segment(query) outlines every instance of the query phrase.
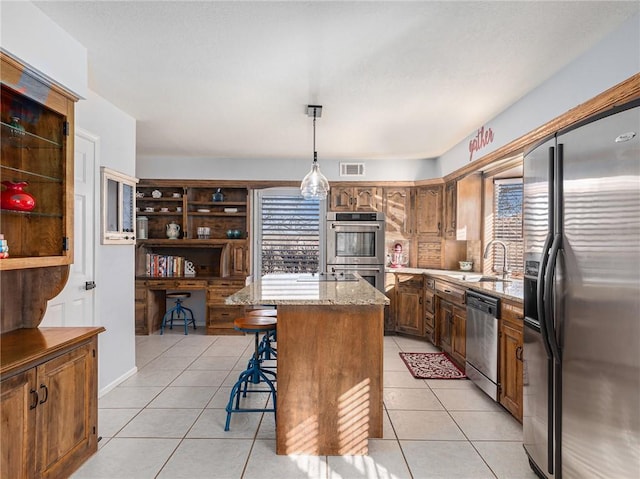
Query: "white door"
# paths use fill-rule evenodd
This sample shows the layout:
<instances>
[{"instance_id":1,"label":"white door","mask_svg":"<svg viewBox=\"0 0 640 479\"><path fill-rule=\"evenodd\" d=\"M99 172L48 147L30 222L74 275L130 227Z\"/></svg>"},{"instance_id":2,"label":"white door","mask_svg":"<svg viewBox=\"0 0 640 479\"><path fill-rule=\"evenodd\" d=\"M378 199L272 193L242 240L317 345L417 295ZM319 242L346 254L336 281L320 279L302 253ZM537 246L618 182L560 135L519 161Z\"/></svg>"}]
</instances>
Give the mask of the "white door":
<instances>
[{"instance_id":1,"label":"white door","mask_svg":"<svg viewBox=\"0 0 640 479\"><path fill-rule=\"evenodd\" d=\"M94 207L95 191L95 179L96 157L98 138L76 128L75 142L74 189L74 261L70 268L69 278L64 288L60 294L48 302L47 310L40 326L94 326L95 293L90 284L94 281L95 215Z\"/></svg>"}]
</instances>

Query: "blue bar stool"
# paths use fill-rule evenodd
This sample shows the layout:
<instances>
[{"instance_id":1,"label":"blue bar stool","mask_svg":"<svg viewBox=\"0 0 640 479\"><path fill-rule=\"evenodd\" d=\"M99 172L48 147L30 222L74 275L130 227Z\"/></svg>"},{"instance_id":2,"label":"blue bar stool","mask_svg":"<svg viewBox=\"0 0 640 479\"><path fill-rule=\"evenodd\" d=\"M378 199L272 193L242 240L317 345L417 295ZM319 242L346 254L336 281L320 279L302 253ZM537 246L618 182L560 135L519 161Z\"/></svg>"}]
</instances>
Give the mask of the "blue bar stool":
<instances>
[{"instance_id":1,"label":"blue bar stool","mask_svg":"<svg viewBox=\"0 0 640 479\"><path fill-rule=\"evenodd\" d=\"M276 329L277 319L272 317L252 316L250 315L234 320L234 327L236 330L255 335L254 346L254 352L246 370L241 373L238 378L231 391L229 401L226 407L227 415L225 426L225 432L229 430L230 421L232 413L245 412L276 412L276 390L273 382L276 378L276 373L260 366L263 360L260 357L260 333L268 334ZM240 407L240 398L255 392L269 392L272 399L273 408L244 408ZM249 383L256 384L260 384L261 382L267 385L269 389L248 389Z\"/></svg>"},{"instance_id":2,"label":"blue bar stool","mask_svg":"<svg viewBox=\"0 0 640 479\"><path fill-rule=\"evenodd\" d=\"M175 315L175 319L184 321L184 334L188 335L188 325L193 324L194 331L196 327L193 311L191 309L187 308L182 305L183 300L191 296L191 292L173 292L165 294L167 298L175 299L176 306L168 310L163 317L160 334L162 335L167 321L169 322L169 329L173 329L174 313ZM186 317L189 312L190 318Z\"/></svg>"}]
</instances>

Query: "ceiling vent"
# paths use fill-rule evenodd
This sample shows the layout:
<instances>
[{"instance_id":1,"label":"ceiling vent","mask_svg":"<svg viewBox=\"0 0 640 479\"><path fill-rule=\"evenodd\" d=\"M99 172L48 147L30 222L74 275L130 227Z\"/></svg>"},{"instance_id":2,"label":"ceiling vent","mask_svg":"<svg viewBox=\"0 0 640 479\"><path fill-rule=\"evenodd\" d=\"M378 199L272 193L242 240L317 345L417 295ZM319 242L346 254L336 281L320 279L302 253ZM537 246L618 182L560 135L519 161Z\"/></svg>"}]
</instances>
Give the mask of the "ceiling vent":
<instances>
[{"instance_id":1,"label":"ceiling vent","mask_svg":"<svg viewBox=\"0 0 640 479\"><path fill-rule=\"evenodd\" d=\"M361 177L365 175L365 163L340 163L340 177Z\"/></svg>"}]
</instances>

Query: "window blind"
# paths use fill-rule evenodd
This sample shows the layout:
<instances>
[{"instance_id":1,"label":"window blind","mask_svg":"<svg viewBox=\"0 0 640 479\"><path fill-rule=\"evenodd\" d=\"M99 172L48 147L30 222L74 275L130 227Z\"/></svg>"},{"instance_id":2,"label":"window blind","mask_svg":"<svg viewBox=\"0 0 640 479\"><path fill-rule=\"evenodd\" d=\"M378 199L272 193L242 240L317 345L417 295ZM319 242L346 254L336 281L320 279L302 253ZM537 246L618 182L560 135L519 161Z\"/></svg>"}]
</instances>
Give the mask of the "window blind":
<instances>
[{"instance_id":1,"label":"window blind","mask_svg":"<svg viewBox=\"0 0 640 479\"><path fill-rule=\"evenodd\" d=\"M494 180L494 213L493 238L504 242L507 246L508 251L507 262L509 269L513 272L522 273L524 269L523 258L523 249L524 251L522 222L523 186L522 179L511 179L507 180ZM503 259L503 248L498 245L493 245L493 269L498 272L502 271Z\"/></svg>"},{"instance_id":2,"label":"window blind","mask_svg":"<svg viewBox=\"0 0 640 479\"><path fill-rule=\"evenodd\" d=\"M319 249L320 241L320 202L316 200L304 200L301 196L279 195L266 195L262 197L261 232L261 260L262 274L273 273L295 273L318 272L320 265L320 253Z\"/></svg>"}]
</instances>

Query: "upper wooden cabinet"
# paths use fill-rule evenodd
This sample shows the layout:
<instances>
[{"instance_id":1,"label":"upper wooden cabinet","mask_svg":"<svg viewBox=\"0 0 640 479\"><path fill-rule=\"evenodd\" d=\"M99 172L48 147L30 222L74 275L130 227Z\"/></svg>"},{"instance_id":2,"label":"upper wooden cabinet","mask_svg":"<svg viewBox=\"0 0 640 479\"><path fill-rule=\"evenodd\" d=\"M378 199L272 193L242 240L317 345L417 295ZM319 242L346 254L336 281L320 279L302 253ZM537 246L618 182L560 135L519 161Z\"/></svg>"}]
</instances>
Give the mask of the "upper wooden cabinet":
<instances>
[{"instance_id":1,"label":"upper wooden cabinet","mask_svg":"<svg viewBox=\"0 0 640 479\"><path fill-rule=\"evenodd\" d=\"M445 239L461 240L481 240L482 185L482 179L480 173L467 176L459 180L453 180L445 184L444 193L444 235Z\"/></svg>"},{"instance_id":2,"label":"upper wooden cabinet","mask_svg":"<svg viewBox=\"0 0 640 479\"><path fill-rule=\"evenodd\" d=\"M442 236L442 188L439 184L435 186L416 187L415 205L416 233L423 235L428 235L437 237Z\"/></svg>"},{"instance_id":3,"label":"upper wooden cabinet","mask_svg":"<svg viewBox=\"0 0 640 479\"><path fill-rule=\"evenodd\" d=\"M339 186L332 186L330 192L330 210L339 212L342 211L359 211L363 212L378 211L382 211L382 188L371 186Z\"/></svg>"},{"instance_id":4,"label":"upper wooden cabinet","mask_svg":"<svg viewBox=\"0 0 640 479\"><path fill-rule=\"evenodd\" d=\"M412 210L411 206L412 198L412 188L408 187L384 187L384 209L387 233L398 233L411 234L413 231Z\"/></svg>"},{"instance_id":5,"label":"upper wooden cabinet","mask_svg":"<svg viewBox=\"0 0 640 479\"><path fill-rule=\"evenodd\" d=\"M74 104L77 99L4 54L0 54L1 96L1 139L0 176L3 186L0 214L0 228L8 246L9 257L0 260L0 270L13 270L51 266L69 265L72 261L73 207L73 164Z\"/></svg>"}]
</instances>

